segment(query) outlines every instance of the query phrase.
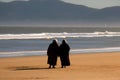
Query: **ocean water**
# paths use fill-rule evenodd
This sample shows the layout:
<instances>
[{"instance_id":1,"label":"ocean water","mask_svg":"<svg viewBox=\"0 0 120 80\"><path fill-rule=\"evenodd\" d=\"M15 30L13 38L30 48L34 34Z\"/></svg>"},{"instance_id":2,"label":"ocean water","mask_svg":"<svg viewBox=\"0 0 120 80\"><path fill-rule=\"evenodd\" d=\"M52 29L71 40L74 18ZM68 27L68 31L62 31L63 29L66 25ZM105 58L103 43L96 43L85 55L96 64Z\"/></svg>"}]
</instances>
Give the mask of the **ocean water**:
<instances>
[{"instance_id":1,"label":"ocean water","mask_svg":"<svg viewBox=\"0 0 120 80\"><path fill-rule=\"evenodd\" d=\"M93 28L88 28L70 27L36 27L32 26L34 27L0 27L0 57L7 57L24 56L42 55L46 55L46 52L49 45L52 41L54 39L58 39L59 44L61 44L61 41L64 39L66 39L71 48L70 52L71 54L78 53L86 53L103 52L111 52L120 51L120 28L106 28L108 27L102 28L95 27Z\"/></svg>"}]
</instances>

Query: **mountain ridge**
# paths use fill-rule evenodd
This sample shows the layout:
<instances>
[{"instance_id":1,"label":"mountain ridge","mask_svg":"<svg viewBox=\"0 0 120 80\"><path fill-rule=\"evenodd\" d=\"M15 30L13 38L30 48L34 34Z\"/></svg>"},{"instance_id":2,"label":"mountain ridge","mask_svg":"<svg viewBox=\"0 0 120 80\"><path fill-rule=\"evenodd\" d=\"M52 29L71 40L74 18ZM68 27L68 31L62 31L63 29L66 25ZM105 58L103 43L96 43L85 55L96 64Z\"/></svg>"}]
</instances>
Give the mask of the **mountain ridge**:
<instances>
[{"instance_id":1,"label":"mountain ridge","mask_svg":"<svg viewBox=\"0 0 120 80\"><path fill-rule=\"evenodd\" d=\"M15 1L7 3L0 2L0 22L11 22L9 21L15 22L19 21L18 22L24 21L23 22L27 21L29 22L36 21L40 22L38 21L89 21L87 22L92 21L104 21L120 21L120 6L108 7L109 8L97 9L88 7L81 5L77 5L69 3L64 2L60 0L32 0L28 1Z\"/></svg>"}]
</instances>

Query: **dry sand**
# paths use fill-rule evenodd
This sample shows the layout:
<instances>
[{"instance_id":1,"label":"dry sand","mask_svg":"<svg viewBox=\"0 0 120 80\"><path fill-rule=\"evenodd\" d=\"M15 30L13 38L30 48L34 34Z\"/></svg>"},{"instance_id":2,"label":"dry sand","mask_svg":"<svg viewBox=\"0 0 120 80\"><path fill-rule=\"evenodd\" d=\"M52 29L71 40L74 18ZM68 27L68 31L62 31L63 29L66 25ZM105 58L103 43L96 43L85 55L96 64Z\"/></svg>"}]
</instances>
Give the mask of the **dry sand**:
<instances>
[{"instance_id":1,"label":"dry sand","mask_svg":"<svg viewBox=\"0 0 120 80\"><path fill-rule=\"evenodd\" d=\"M66 68L59 68L61 67L59 58L58 57L58 62L56 68L54 69L48 69L48 64L46 64L47 62L47 56L39 56L25 57L7 58L1 58L0 61L0 80L120 80L120 52L113 52L111 53L106 53L88 54L71 54L70 57L71 62L71 66L70 66Z\"/></svg>"}]
</instances>

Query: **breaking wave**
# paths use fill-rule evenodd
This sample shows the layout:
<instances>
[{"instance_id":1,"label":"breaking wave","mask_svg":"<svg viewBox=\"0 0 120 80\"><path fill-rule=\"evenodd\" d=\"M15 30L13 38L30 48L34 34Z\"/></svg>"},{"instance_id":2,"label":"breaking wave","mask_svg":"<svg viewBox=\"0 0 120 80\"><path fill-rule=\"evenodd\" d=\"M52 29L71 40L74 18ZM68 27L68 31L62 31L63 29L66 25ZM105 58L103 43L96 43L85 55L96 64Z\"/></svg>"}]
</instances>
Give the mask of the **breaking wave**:
<instances>
[{"instance_id":1,"label":"breaking wave","mask_svg":"<svg viewBox=\"0 0 120 80\"><path fill-rule=\"evenodd\" d=\"M103 32L99 32L87 33L69 33L65 32L59 33L36 33L22 34L0 34L0 40L4 40L15 39L45 39L60 38L73 38L88 37L111 37L120 36L120 32L112 32L107 31Z\"/></svg>"}]
</instances>

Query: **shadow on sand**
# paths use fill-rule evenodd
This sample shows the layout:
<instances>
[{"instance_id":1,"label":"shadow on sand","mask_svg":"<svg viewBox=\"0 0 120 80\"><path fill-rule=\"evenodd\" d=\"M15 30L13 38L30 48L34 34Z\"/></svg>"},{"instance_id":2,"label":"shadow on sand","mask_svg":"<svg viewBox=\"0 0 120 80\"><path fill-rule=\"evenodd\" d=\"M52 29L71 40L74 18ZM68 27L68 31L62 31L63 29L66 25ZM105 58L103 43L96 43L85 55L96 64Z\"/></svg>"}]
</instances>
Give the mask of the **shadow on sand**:
<instances>
[{"instance_id":1,"label":"shadow on sand","mask_svg":"<svg viewBox=\"0 0 120 80\"><path fill-rule=\"evenodd\" d=\"M14 71L23 70L40 70L51 69L49 68L42 68L38 67L26 66L21 66L19 67L12 67L7 69L10 69Z\"/></svg>"}]
</instances>

